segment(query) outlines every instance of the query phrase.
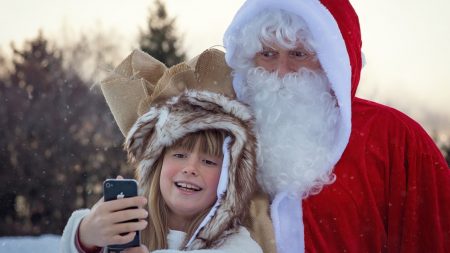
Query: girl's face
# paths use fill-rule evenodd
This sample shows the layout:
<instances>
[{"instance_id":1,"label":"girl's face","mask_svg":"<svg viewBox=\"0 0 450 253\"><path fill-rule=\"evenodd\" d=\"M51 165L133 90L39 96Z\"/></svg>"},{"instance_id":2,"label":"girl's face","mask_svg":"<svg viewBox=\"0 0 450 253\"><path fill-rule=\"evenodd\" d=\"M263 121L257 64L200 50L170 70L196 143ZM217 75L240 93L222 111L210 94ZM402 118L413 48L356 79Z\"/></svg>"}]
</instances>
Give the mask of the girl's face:
<instances>
[{"instance_id":1,"label":"girl's face","mask_svg":"<svg viewBox=\"0 0 450 253\"><path fill-rule=\"evenodd\" d=\"M216 201L217 187L220 175L222 163L222 157L214 156L205 154L199 151L199 145L198 141L193 150L189 151L183 148L175 148L167 150L164 156L163 161L160 179L160 188L163 198L170 210L169 218L173 214L176 218L186 220L191 218L205 209L209 207Z\"/></svg>"}]
</instances>

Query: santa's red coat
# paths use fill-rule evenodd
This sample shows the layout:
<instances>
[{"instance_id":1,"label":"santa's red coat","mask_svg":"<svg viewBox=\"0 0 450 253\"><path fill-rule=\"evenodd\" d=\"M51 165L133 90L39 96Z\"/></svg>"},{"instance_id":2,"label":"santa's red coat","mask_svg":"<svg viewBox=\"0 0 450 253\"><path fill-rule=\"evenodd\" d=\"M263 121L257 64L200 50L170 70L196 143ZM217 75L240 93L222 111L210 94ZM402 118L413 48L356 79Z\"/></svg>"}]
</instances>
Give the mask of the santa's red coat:
<instances>
[{"instance_id":1,"label":"santa's red coat","mask_svg":"<svg viewBox=\"0 0 450 253\"><path fill-rule=\"evenodd\" d=\"M450 253L450 171L443 157L432 140L418 124L405 115L394 109L354 97L352 105L352 130L349 143L334 171L337 178L336 182L326 187L318 194L303 201L306 252L421 252Z\"/></svg>"}]
</instances>

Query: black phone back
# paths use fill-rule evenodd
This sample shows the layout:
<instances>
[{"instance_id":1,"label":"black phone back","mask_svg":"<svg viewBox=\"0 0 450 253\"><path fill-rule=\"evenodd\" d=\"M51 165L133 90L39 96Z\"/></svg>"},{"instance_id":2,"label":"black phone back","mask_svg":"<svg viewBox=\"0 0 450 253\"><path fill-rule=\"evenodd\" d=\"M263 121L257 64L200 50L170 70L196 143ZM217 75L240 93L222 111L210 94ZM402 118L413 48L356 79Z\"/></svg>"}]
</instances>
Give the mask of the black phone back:
<instances>
[{"instance_id":1,"label":"black phone back","mask_svg":"<svg viewBox=\"0 0 450 253\"><path fill-rule=\"evenodd\" d=\"M138 195L137 185L137 181L132 179L109 179L105 180L103 185L104 191L104 200L107 201L114 200L120 198L126 198L133 197Z\"/></svg>"},{"instance_id":2,"label":"black phone back","mask_svg":"<svg viewBox=\"0 0 450 253\"><path fill-rule=\"evenodd\" d=\"M104 200L107 201L116 200L116 199L133 197L138 195L137 181L132 179L108 179L103 182ZM107 245L107 253L118 253L128 248L140 246L140 232L136 230L136 234L131 242L125 244L115 245ZM124 221L127 222L137 222L137 220Z\"/></svg>"}]
</instances>

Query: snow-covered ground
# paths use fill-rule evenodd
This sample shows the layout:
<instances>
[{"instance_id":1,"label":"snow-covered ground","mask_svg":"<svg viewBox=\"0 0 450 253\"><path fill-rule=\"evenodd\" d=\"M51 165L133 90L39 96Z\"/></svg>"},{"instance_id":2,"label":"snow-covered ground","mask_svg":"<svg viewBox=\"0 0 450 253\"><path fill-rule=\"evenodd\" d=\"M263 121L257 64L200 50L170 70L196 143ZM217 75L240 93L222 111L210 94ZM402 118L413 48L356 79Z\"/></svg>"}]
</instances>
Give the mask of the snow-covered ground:
<instances>
[{"instance_id":1,"label":"snow-covered ground","mask_svg":"<svg viewBox=\"0 0 450 253\"><path fill-rule=\"evenodd\" d=\"M38 237L0 237L0 253L59 253L59 245L60 235L43 235Z\"/></svg>"}]
</instances>

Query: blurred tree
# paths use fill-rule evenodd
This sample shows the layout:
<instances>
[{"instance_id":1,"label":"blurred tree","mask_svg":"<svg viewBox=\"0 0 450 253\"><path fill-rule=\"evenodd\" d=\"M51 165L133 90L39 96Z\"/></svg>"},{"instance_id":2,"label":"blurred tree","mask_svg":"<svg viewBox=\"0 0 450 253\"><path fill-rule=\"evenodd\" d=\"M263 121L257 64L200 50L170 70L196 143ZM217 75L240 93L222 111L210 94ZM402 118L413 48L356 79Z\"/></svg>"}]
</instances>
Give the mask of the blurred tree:
<instances>
[{"instance_id":1,"label":"blurred tree","mask_svg":"<svg viewBox=\"0 0 450 253\"><path fill-rule=\"evenodd\" d=\"M160 61L169 67L185 60L186 56L184 52L181 51L180 47L181 39L176 35L175 28L175 18L169 18L165 6L161 0L157 0L154 2L154 6L150 11L150 15L148 21L147 31L141 32L139 42L141 49Z\"/></svg>"},{"instance_id":2,"label":"blurred tree","mask_svg":"<svg viewBox=\"0 0 450 253\"><path fill-rule=\"evenodd\" d=\"M8 63L3 55L3 53L0 47L0 66L2 66L2 68L0 68L0 79L3 79L7 73L8 69Z\"/></svg>"},{"instance_id":3,"label":"blurred tree","mask_svg":"<svg viewBox=\"0 0 450 253\"><path fill-rule=\"evenodd\" d=\"M18 49L13 45L12 68L0 80L0 165L0 235L35 235L45 233L60 234L72 211L79 208L91 206L101 195L101 182L106 178L121 174L127 176L133 176L126 164L126 157L121 147L123 139L102 96L97 92L90 90L87 83L83 81L77 73L64 67L62 50L50 46L48 41L40 33L37 38L25 43L23 49Z\"/></svg>"},{"instance_id":4,"label":"blurred tree","mask_svg":"<svg viewBox=\"0 0 450 253\"><path fill-rule=\"evenodd\" d=\"M441 147L442 152L443 150L444 156L445 158L449 167L450 167L450 139L448 142Z\"/></svg>"},{"instance_id":5,"label":"blurred tree","mask_svg":"<svg viewBox=\"0 0 450 253\"><path fill-rule=\"evenodd\" d=\"M74 38L68 36L58 41L58 47L63 49L64 67L66 69L71 73L77 74L87 83L94 81L102 80L109 71L117 64L113 63L124 56L119 53L121 50L120 45L116 42L121 40L120 36L111 31L102 30L97 26L95 30L85 32Z\"/></svg>"}]
</instances>

